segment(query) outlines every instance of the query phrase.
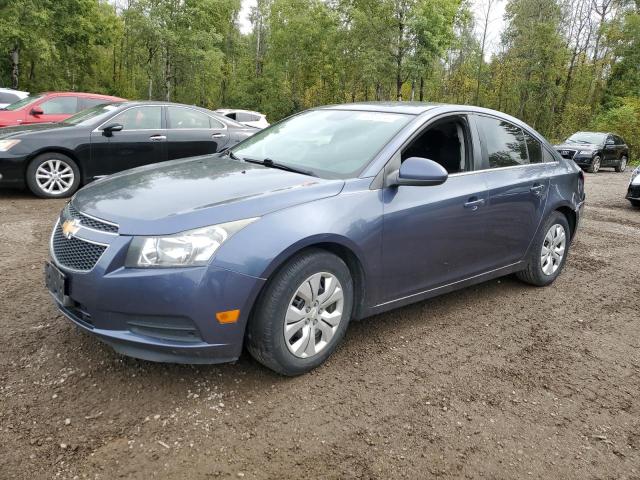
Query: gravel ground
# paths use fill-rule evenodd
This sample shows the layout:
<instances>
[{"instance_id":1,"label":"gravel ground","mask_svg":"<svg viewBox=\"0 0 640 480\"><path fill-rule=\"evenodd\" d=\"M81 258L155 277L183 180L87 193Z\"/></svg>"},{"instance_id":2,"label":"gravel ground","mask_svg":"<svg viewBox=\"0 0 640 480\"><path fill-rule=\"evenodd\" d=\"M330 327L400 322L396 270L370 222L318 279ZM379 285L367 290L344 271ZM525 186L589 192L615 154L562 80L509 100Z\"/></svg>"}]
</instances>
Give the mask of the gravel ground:
<instances>
[{"instance_id":1,"label":"gravel ground","mask_svg":"<svg viewBox=\"0 0 640 480\"><path fill-rule=\"evenodd\" d=\"M0 478L55 478L187 478L191 480L217 478L441 478L640 479L640 258L640 209L633 209L623 197L630 174L601 173L586 176L587 202L586 215L563 274L553 286L539 290L506 277L352 324L341 347L324 366L309 374L291 379L273 374L246 356L233 365L198 367L155 364L121 357L79 330L57 312L42 285L42 269L50 230L63 201L40 201L24 193L0 191L0 207Z\"/></svg>"}]
</instances>

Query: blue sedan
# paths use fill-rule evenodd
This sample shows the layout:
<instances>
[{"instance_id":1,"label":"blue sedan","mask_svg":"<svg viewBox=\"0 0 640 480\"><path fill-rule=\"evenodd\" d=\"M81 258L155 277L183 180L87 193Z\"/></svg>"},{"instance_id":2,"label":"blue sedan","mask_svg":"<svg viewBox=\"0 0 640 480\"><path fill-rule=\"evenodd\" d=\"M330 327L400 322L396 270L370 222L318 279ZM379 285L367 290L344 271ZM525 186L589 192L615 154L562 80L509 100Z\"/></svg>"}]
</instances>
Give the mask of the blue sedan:
<instances>
[{"instance_id":1,"label":"blue sedan","mask_svg":"<svg viewBox=\"0 0 640 480\"><path fill-rule=\"evenodd\" d=\"M511 273L535 287L550 285L561 272L577 230L585 197L582 171L570 160L563 159L541 135L523 122L499 112L466 106L401 103L365 103L323 107L302 112L258 133L224 153L178 160L133 169L95 182L79 191L63 210L53 230L50 245L51 260L45 268L47 286L59 309L74 323L126 355L153 361L192 363L228 362L238 358L244 346L259 362L284 375L302 374L324 362L342 340L349 322Z\"/></svg>"}]
</instances>

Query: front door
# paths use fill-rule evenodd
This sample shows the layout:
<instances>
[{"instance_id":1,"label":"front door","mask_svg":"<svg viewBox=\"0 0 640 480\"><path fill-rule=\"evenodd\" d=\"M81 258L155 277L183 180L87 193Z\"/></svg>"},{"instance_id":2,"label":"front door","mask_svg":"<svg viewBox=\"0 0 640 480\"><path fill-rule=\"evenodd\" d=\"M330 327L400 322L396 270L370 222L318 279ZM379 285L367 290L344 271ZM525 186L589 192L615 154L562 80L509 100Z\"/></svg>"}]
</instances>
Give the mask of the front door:
<instances>
[{"instance_id":1,"label":"front door","mask_svg":"<svg viewBox=\"0 0 640 480\"><path fill-rule=\"evenodd\" d=\"M94 177L107 175L139 166L165 161L167 157L166 141L167 137L166 129L163 127L162 106L149 105L129 108L103 124L103 126L92 133L91 146L92 150L91 159L91 169ZM122 130L109 133L104 131L104 127L117 124L122 126Z\"/></svg>"},{"instance_id":2,"label":"front door","mask_svg":"<svg viewBox=\"0 0 640 480\"><path fill-rule=\"evenodd\" d=\"M78 97L71 95L65 95L61 96L57 96L39 102L29 107L23 124L35 123L54 122L60 122L73 115L78 112ZM39 109L43 111L39 114L35 114L33 109Z\"/></svg>"},{"instance_id":3,"label":"front door","mask_svg":"<svg viewBox=\"0 0 640 480\"><path fill-rule=\"evenodd\" d=\"M482 143L484 164L489 195L487 210L487 239L493 247L488 250L487 259L488 269L492 270L510 265L522 260L534 236L541 221L549 189L549 169L546 163L542 144L530 134L519 127L501 119L483 115L475 117Z\"/></svg>"},{"instance_id":4,"label":"front door","mask_svg":"<svg viewBox=\"0 0 640 480\"><path fill-rule=\"evenodd\" d=\"M401 159L416 156L433 160L447 169L449 176L444 184L436 186L394 186L384 188L382 195L384 212L383 241L383 268L385 279L385 291L383 302L413 295L471 277L485 271L484 255L489 247L485 239L487 191L483 172L474 172L477 146L477 136L472 136L465 117L458 116L441 120L425 128L402 152ZM400 159L395 159L398 166Z\"/></svg>"}]
</instances>

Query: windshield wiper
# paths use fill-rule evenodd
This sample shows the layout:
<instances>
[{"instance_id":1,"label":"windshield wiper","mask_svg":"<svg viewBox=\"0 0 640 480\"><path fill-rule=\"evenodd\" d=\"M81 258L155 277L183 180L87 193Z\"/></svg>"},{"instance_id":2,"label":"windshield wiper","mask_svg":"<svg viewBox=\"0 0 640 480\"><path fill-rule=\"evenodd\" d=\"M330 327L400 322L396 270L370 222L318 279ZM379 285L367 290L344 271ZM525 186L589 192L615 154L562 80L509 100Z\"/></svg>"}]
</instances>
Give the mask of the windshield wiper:
<instances>
[{"instance_id":1,"label":"windshield wiper","mask_svg":"<svg viewBox=\"0 0 640 480\"><path fill-rule=\"evenodd\" d=\"M276 162L269 158L267 158L260 160L245 157L241 159L247 162L252 163L263 165L270 168L275 168L291 172L298 173L310 176L315 176L313 172L303 169Z\"/></svg>"},{"instance_id":2,"label":"windshield wiper","mask_svg":"<svg viewBox=\"0 0 640 480\"><path fill-rule=\"evenodd\" d=\"M222 154L228 156L234 160L243 160L236 155L229 149L225 151Z\"/></svg>"}]
</instances>

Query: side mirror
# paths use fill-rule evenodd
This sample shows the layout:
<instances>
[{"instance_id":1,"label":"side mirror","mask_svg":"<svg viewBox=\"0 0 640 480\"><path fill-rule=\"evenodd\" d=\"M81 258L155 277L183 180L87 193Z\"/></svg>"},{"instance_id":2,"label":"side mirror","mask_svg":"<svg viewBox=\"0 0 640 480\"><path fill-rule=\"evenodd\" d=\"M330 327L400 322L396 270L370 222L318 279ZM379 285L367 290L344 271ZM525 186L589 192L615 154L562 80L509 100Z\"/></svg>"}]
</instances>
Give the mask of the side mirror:
<instances>
[{"instance_id":1,"label":"side mirror","mask_svg":"<svg viewBox=\"0 0 640 480\"><path fill-rule=\"evenodd\" d=\"M390 174L388 181L388 186L398 185L411 186L433 186L442 184L448 179L448 173L444 167L432 160L419 157L411 157L402 162L400 169Z\"/></svg>"},{"instance_id":2,"label":"side mirror","mask_svg":"<svg viewBox=\"0 0 640 480\"><path fill-rule=\"evenodd\" d=\"M37 106L31 109L30 114L33 116L39 116L44 114L44 112L42 108Z\"/></svg>"},{"instance_id":3,"label":"side mirror","mask_svg":"<svg viewBox=\"0 0 640 480\"><path fill-rule=\"evenodd\" d=\"M121 124L115 123L107 126L103 128L103 134L106 136L112 136L113 132L118 132L123 130L123 125Z\"/></svg>"}]
</instances>

